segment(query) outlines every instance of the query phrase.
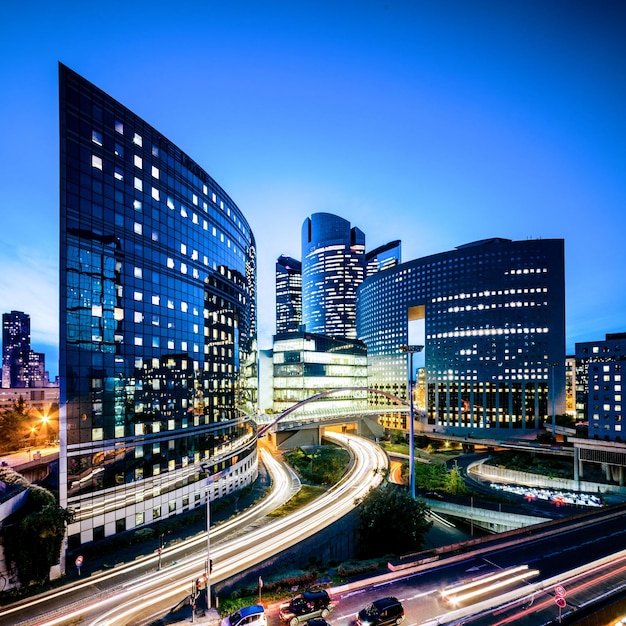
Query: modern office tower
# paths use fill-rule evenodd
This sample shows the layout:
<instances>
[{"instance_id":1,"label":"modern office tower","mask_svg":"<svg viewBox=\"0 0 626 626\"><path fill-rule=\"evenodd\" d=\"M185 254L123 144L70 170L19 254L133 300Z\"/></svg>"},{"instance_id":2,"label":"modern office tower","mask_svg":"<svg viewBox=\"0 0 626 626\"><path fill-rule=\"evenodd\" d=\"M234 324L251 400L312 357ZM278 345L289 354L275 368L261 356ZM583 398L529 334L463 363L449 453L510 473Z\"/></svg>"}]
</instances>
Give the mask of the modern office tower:
<instances>
[{"instance_id":1,"label":"modern office tower","mask_svg":"<svg viewBox=\"0 0 626 626\"><path fill-rule=\"evenodd\" d=\"M406 399L409 358L399 347L408 344L408 320L424 319L424 348L427 409L422 428L460 432L486 428L503 430L502 434L540 428L554 413L563 413L565 402L565 344L564 241L559 239L517 241L495 238L460 246L454 250L408 262L368 278L358 290L357 336L368 346L368 385Z\"/></svg>"},{"instance_id":2,"label":"modern office tower","mask_svg":"<svg viewBox=\"0 0 626 626\"><path fill-rule=\"evenodd\" d=\"M302 319L307 331L339 338L356 339L356 290L365 278L365 236L357 227L351 227L348 221L340 217L326 213L316 213L304 221L302 228Z\"/></svg>"},{"instance_id":3,"label":"modern office tower","mask_svg":"<svg viewBox=\"0 0 626 626\"><path fill-rule=\"evenodd\" d=\"M45 353L35 352L31 350L29 351L28 370L28 387L44 387L48 385L48 374L45 369Z\"/></svg>"},{"instance_id":4,"label":"modern office tower","mask_svg":"<svg viewBox=\"0 0 626 626\"><path fill-rule=\"evenodd\" d=\"M287 256L282 255L277 259L276 266L276 334L280 334L297 331L302 323L302 265L300 261Z\"/></svg>"},{"instance_id":5,"label":"modern office tower","mask_svg":"<svg viewBox=\"0 0 626 626\"><path fill-rule=\"evenodd\" d=\"M20 311L12 311L3 315L3 350L2 373L2 387L7 388L24 388L29 386L29 364L30 342L30 316Z\"/></svg>"},{"instance_id":6,"label":"modern office tower","mask_svg":"<svg viewBox=\"0 0 626 626\"><path fill-rule=\"evenodd\" d=\"M367 387L367 354L365 346L362 342L354 340L339 339L303 331L274 336L273 358L274 412L280 413L297 403L322 392L334 389L345 389L298 409L298 416L313 413L320 416L325 410L337 413L356 410L367 407L367 391L354 391L351 387Z\"/></svg>"},{"instance_id":7,"label":"modern office tower","mask_svg":"<svg viewBox=\"0 0 626 626\"><path fill-rule=\"evenodd\" d=\"M199 165L145 121L67 67L60 65L60 402L61 406L60 501L77 514L68 529L69 548L180 513L250 484L258 474L256 436L253 422L247 416L256 400L248 382L256 377L256 281L255 240L247 221L232 199Z\"/></svg>"},{"instance_id":8,"label":"modern office tower","mask_svg":"<svg viewBox=\"0 0 626 626\"><path fill-rule=\"evenodd\" d=\"M369 277L376 273L395 267L401 263L401 240L395 240L366 253L366 276Z\"/></svg>"},{"instance_id":9,"label":"modern office tower","mask_svg":"<svg viewBox=\"0 0 626 626\"><path fill-rule=\"evenodd\" d=\"M565 383L566 403L565 410L566 414L574 418L576 415L576 360L575 355L567 355L565 361Z\"/></svg>"},{"instance_id":10,"label":"modern office tower","mask_svg":"<svg viewBox=\"0 0 626 626\"><path fill-rule=\"evenodd\" d=\"M578 421L588 421L588 438L621 442L626 441L626 430L623 425L622 394L623 375L626 374L626 333L605 334L605 340L577 343L575 347L576 363L576 416Z\"/></svg>"}]
</instances>

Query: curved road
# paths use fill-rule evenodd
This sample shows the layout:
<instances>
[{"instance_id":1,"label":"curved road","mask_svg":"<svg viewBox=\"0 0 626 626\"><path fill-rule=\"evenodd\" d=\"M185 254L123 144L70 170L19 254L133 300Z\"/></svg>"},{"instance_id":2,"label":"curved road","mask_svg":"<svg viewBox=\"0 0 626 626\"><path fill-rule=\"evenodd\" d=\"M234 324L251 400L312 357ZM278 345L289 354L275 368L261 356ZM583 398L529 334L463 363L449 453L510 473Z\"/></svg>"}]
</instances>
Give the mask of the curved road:
<instances>
[{"instance_id":1,"label":"curved road","mask_svg":"<svg viewBox=\"0 0 626 626\"><path fill-rule=\"evenodd\" d=\"M67 624L89 624L93 626L117 626L145 624L164 614L169 608L190 591L191 583L203 572L206 561L206 534L202 533L185 547L193 549L191 554L164 554L164 560L179 559L155 572L157 556L148 556L124 567L124 573L109 572L80 583L0 612L0 624L49 626ZM211 531L211 558L214 564L211 583L219 582L268 558L329 525L353 509L357 500L382 481L387 465L387 458L377 445L365 439L326 432L325 437L351 449L354 454L354 462L342 481L312 503L288 516L260 525L257 518L241 521L245 513L234 519L237 529L234 539L232 523L228 522ZM273 490L284 494L292 489L292 476L279 476L280 483ZM276 461L266 453L264 460L275 481Z\"/></svg>"}]
</instances>

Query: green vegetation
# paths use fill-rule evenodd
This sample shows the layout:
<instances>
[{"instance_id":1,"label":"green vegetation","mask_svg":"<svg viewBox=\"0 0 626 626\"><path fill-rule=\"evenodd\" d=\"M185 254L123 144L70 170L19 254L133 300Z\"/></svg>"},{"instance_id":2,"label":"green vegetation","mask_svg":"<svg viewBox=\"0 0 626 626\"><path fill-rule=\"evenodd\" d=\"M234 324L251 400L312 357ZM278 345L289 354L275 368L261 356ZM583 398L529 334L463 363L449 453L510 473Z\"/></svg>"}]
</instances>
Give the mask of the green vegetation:
<instances>
[{"instance_id":1,"label":"green vegetation","mask_svg":"<svg viewBox=\"0 0 626 626\"><path fill-rule=\"evenodd\" d=\"M302 488L287 502L273 511L267 516L272 517L283 517L308 504L324 493L325 489L321 487L308 485L302 485Z\"/></svg>"},{"instance_id":2,"label":"green vegetation","mask_svg":"<svg viewBox=\"0 0 626 626\"><path fill-rule=\"evenodd\" d=\"M544 476L573 479L573 465L571 460L564 461L561 458L553 457L532 452L512 451L497 452L487 463L491 465L512 470L540 474Z\"/></svg>"},{"instance_id":3,"label":"green vegetation","mask_svg":"<svg viewBox=\"0 0 626 626\"><path fill-rule=\"evenodd\" d=\"M24 486L29 490L26 504L4 522L3 541L6 560L15 567L19 581L25 587L32 583L41 584L48 581L51 566L58 563L66 525L72 521L74 513L58 506L54 496L46 489L30 484L19 474L7 468L2 468L0 472L0 480L6 483Z\"/></svg>"},{"instance_id":4,"label":"green vegetation","mask_svg":"<svg viewBox=\"0 0 626 626\"><path fill-rule=\"evenodd\" d=\"M388 554L400 554L420 550L424 544L425 537L432 525L426 518L428 508L422 499L413 499L406 489L389 484L371 491L359 501L359 549L362 556L366 558Z\"/></svg>"},{"instance_id":5,"label":"green vegetation","mask_svg":"<svg viewBox=\"0 0 626 626\"><path fill-rule=\"evenodd\" d=\"M315 485L329 486L338 482L344 474L349 464L350 456L346 450L333 446L315 446L310 453L299 447L285 454L285 459L296 471L303 480Z\"/></svg>"},{"instance_id":6,"label":"green vegetation","mask_svg":"<svg viewBox=\"0 0 626 626\"><path fill-rule=\"evenodd\" d=\"M29 414L30 410L22 396L21 396L14 402L13 407L0 412L0 451L5 452L11 452L17 450L25 445L30 434Z\"/></svg>"}]
</instances>

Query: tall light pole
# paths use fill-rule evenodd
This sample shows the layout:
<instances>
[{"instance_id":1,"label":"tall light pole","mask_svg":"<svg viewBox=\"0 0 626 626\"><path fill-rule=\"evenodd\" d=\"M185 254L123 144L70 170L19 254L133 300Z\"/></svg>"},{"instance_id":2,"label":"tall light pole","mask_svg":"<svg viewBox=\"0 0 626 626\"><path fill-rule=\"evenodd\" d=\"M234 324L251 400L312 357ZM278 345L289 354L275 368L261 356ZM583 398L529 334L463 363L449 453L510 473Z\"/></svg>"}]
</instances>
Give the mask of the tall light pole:
<instances>
[{"instance_id":1,"label":"tall light pole","mask_svg":"<svg viewBox=\"0 0 626 626\"><path fill-rule=\"evenodd\" d=\"M559 363L555 362L550 363L551 369L551 393L552 415L552 437L555 442L556 440L556 430L555 407L555 391L554 374L555 368L559 366Z\"/></svg>"},{"instance_id":2,"label":"tall light pole","mask_svg":"<svg viewBox=\"0 0 626 626\"><path fill-rule=\"evenodd\" d=\"M202 463L201 466L202 470L206 472L207 484L206 516L207 540L206 574L207 607L211 609L211 590L210 579L211 573L210 542L210 486L212 481L211 478L210 467L208 463Z\"/></svg>"},{"instance_id":3,"label":"tall light pole","mask_svg":"<svg viewBox=\"0 0 626 626\"><path fill-rule=\"evenodd\" d=\"M400 351L408 353L409 359L408 385L409 397L409 407L410 411L409 416L410 423L409 424L409 488L412 499L415 499L415 488L414 465L415 461L414 446L414 412L413 389L413 354L420 352L425 347L422 345L400 345Z\"/></svg>"}]
</instances>

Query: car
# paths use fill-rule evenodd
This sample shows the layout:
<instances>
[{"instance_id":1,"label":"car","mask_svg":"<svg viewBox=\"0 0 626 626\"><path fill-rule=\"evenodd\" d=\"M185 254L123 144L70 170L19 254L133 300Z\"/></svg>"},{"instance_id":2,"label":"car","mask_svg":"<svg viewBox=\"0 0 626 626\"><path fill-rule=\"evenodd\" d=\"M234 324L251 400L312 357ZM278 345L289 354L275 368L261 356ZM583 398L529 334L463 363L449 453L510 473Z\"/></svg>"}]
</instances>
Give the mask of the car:
<instances>
[{"instance_id":1,"label":"car","mask_svg":"<svg viewBox=\"0 0 626 626\"><path fill-rule=\"evenodd\" d=\"M329 594L326 590L312 590L303 592L302 594L280 605L279 614L281 620L290 626L294 626L318 617L325 618L328 616L333 607Z\"/></svg>"},{"instance_id":2,"label":"car","mask_svg":"<svg viewBox=\"0 0 626 626\"><path fill-rule=\"evenodd\" d=\"M250 605L242 608L223 619L220 626L267 626L267 618L263 606L259 605Z\"/></svg>"},{"instance_id":3,"label":"car","mask_svg":"<svg viewBox=\"0 0 626 626\"><path fill-rule=\"evenodd\" d=\"M393 624L400 624L405 618L403 606L397 598L389 596L375 600L363 609L357 615L356 620L357 626L385 626Z\"/></svg>"}]
</instances>

